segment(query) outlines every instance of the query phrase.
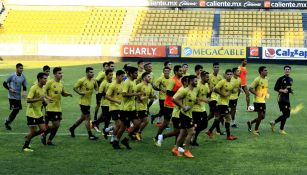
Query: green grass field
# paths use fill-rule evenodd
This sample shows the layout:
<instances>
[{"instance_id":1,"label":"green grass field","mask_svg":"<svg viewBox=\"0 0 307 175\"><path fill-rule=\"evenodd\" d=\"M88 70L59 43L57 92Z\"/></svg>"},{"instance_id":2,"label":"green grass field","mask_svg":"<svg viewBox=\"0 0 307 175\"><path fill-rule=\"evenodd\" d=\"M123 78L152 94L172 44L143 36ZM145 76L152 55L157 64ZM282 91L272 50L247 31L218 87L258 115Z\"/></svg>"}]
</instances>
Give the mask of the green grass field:
<instances>
[{"instance_id":1,"label":"green grass field","mask_svg":"<svg viewBox=\"0 0 307 175\"><path fill-rule=\"evenodd\" d=\"M200 146L190 149L196 158L190 159L172 156L171 149L174 143L174 138L165 140L161 149L153 145L152 138L158 129L150 123L143 133L143 142L131 142L132 150L123 149L118 151L114 150L109 143L101 135L99 141L89 141L86 135L85 125L81 125L76 131L76 138L71 138L68 134L68 129L80 115L77 93L73 93L72 87L76 80L84 75L86 65L80 66L64 67L64 80L66 90L74 94L73 98L63 98L63 120L57 136L55 137L54 142L57 146L53 147L42 145L39 137L34 138L31 144L35 152L27 153L21 151L25 135L28 131L25 114L26 104L23 99L23 108L12 125L13 131L6 131L3 125L4 120L10 112L8 103L6 89L0 88L1 123L0 128L0 175L24 174L120 174L222 174L307 174L307 129L306 108L295 114L292 114L286 125L287 136L283 136L278 133L272 133L268 123L280 115L276 99L277 93L272 90L276 79L283 74L283 65L267 65L269 72L269 80L270 98L267 103L267 113L266 118L260 126L261 136L257 137L247 131L246 121L256 117L256 113L245 112L245 94L241 95L238 102L237 117L239 128L231 130L239 139L235 141L227 141L224 136L214 135L213 139L209 140L204 132L200 134L199 139ZM294 95L291 99L292 109L299 104L307 104L305 89L307 71L306 66L292 66L292 76L294 80ZM25 72L30 87L40 69L33 68L25 62ZM248 66L248 85L256 77L259 65L252 64ZM3 66L1 72L1 83L14 70L14 66ZM154 63L154 72L157 77L161 75L162 63ZM221 64L221 74L225 69L237 66L237 64ZM158 102L151 107L151 113L158 113ZM101 67L101 64L93 64L96 76ZM202 64L206 70L211 72L211 64ZM115 69L121 69L124 63L117 63ZM190 73L193 73L194 64L190 64ZM94 104L91 111L93 115Z\"/></svg>"}]
</instances>

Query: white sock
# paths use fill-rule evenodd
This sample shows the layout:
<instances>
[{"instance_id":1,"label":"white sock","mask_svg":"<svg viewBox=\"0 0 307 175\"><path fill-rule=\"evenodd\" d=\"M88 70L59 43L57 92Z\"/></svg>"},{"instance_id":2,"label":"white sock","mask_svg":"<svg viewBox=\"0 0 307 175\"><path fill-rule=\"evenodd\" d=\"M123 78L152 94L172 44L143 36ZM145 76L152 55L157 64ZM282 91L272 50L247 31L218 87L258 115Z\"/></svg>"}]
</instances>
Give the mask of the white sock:
<instances>
[{"instance_id":1,"label":"white sock","mask_svg":"<svg viewBox=\"0 0 307 175\"><path fill-rule=\"evenodd\" d=\"M111 141L111 142L115 142L114 141L116 137L113 135L112 134Z\"/></svg>"},{"instance_id":2,"label":"white sock","mask_svg":"<svg viewBox=\"0 0 307 175\"><path fill-rule=\"evenodd\" d=\"M111 127L105 128L105 132L111 132L109 131L113 130L113 126L109 126Z\"/></svg>"}]
</instances>

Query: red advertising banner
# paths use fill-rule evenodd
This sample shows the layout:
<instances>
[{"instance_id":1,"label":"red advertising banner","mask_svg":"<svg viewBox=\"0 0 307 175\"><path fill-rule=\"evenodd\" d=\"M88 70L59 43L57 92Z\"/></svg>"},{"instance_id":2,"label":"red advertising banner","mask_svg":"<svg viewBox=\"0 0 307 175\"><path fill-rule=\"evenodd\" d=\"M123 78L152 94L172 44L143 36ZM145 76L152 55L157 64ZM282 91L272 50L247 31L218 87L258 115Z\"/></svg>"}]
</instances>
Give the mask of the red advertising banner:
<instances>
[{"instance_id":1,"label":"red advertising banner","mask_svg":"<svg viewBox=\"0 0 307 175\"><path fill-rule=\"evenodd\" d=\"M164 46L150 46L132 45L123 45L121 49L121 56L124 57L134 57L151 58L155 58L166 57L166 47Z\"/></svg>"}]
</instances>

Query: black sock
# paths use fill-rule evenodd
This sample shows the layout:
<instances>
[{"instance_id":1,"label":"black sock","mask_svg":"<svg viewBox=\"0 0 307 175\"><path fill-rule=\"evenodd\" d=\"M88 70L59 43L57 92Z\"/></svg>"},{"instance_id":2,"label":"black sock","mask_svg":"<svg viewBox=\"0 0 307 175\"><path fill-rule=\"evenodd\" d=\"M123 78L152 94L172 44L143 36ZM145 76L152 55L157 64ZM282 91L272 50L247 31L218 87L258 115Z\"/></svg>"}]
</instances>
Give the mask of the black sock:
<instances>
[{"instance_id":1,"label":"black sock","mask_svg":"<svg viewBox=\"0 0 307 175\"><path fill-rule=\"evenodd\" d=\"M257 118L253 120L252 119L251 124L252 124L256 123L258 118Z\"/></svg>"},{"instance_id":2,"label":"black sock","mask_svg":"<svg viewBox=\"0 0 307 175\"><path fill-rule=\"evenodd\" d=\"M23 148L29 148L30 141L25 141Z\"/></svg>"},{"instance_id":3,"label":"black sock","mask_svg":"<svg viewBox=\"0 0 307 175\"><path fill-rule=\"evenodd\" d=\"M210 129L208 130L211 132L214 130L219 123L219 121L218 120L214 120L214 121Z\"/></svg>"},{"instance_id":4,"label":"black sock","mask_svg":"<svg viewBox=\"0 0 307 175\"><path fill-rule=\"evenodd\" d=\"M259 128L261 121L261 119L258 119L255 126L255 127L256 132Z\"/></svg>"},{"instance_id":5,"label":"black sock","mask_svg":"<svg viewBox=\"0 0 307 175\"><path fill-rule=\"evenodd\" d=\"M88 131L88 135L89 137L93 136L91 131Z\"/></svg>"},{"instance_id":6,"label":"black sock","mask_svg":"<svg viewBox=\"0 0 307 175\"><path fill-rule=\"evenodd\" d=\"M283 117L283 115L279 116L275 121L275 124L282 121Z\"/></svg>"},{"instance_id":7,"label":"black sock","mask_svg":"<svg viewBox=\"0 0 307 175\"><path fill-rule=\"evenodd\" d=\"M51 133L52 129L48 127L44 133L45 137L46 136L50 133Z\"/></svg>"},{"instance_id":8,"label":"black sock","mask_svg":"<svg viewBox=\"0 0 307 175\"><path fill-rule=\"evenodd\" d=\"M58 128L53 128L51 131L50 135L48 139L50 141L52 141L56 134L58 130Z\"/></svg>"},{"instance_id":9,"label":"black sock","mask_svg":"<svg viewBox=\"0 0 307 175\"><path fill-rule=\"evenodd\" d=\"M284 128L287 118L284 117L281 121L280 128L280 130L284 130Z\"/></svg>"},{"instance_id":10,"label":"black sock","mask_svg":"<svg viewBox=\"0 0 307 175\"><path fill-rule=\"evenodd\" d=\"M228 138L230 135L230 123L226 122L225 121L225 125L227 136Z\"/></svg>"},{"instance_id":11,"label":"black sock","mask_svg":"<svg viewBox=\"0 0 307 175\"><path fill-rule=\"evenodd\" d=\"M19 112L19 109L13 109L8 118L8 122L10 123L13 122Z\"/></svg>"}]
</instances>

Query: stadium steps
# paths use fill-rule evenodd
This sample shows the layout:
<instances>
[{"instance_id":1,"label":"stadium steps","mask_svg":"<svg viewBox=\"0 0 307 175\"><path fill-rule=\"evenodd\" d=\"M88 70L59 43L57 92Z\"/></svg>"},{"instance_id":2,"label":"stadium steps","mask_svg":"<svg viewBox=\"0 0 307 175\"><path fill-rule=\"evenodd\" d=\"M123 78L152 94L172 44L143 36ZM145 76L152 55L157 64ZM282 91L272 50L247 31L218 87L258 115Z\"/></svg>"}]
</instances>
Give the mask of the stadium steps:
<instances>
[{"instance_id":1,"label":"stadium steps","mask_svg":"<svg viewBox=\"0 0 307 175\"><path fill-rule=\"evenodd\" d=\"M218 40L216 38L220 37L219 36L220 26L220 14L218 10L214 15L213 27L212 27L213 29L211 45L216 46L220 45L219 44Z\"/></svg>"},{"instance_id":2,"label":"stadium steps","mask_svg":"<svg viewBox=\"0 0 307 175\"><path fill-rule=\"evenodd\" d=\"M134 24L137 18L138 12L138 10L134 9L128 9L121 28L120 31L118 38L118 40L117 44L128 44L129 42L129 38L131 35L133 30Z\"/></svg>"}]
</instances>

